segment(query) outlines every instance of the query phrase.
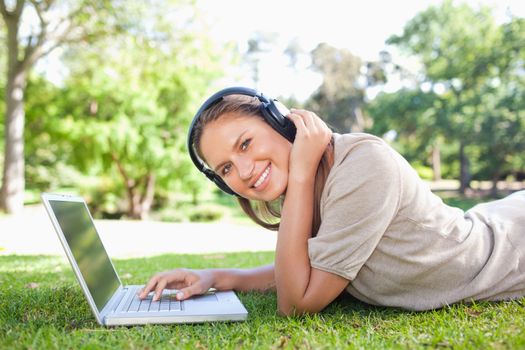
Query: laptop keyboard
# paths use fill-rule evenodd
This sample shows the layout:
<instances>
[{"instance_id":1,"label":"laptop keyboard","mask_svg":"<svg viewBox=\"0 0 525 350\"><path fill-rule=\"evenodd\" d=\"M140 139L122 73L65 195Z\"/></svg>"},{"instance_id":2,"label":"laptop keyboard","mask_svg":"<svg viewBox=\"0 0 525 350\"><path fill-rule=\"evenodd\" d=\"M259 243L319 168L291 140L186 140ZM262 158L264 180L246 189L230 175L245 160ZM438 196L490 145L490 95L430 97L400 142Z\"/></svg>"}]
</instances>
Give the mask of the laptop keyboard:
<instances>
[{"instance_id":1,"label":"laptop keyboard","mask_svg":"<svg viewBox=\"0 0 525 350\"><path fill-rule=\"evenodd\" d=\"M123 312L151 312L174 311L181 311L181 302L175 299L176 291L172 290L164 290L162 295L159 301L153 301L153 295L149 295L144 299L141 300L136 294L137 293L132 293L132 297L128 299L122 309Z\"/></svg>"}]
</instances>

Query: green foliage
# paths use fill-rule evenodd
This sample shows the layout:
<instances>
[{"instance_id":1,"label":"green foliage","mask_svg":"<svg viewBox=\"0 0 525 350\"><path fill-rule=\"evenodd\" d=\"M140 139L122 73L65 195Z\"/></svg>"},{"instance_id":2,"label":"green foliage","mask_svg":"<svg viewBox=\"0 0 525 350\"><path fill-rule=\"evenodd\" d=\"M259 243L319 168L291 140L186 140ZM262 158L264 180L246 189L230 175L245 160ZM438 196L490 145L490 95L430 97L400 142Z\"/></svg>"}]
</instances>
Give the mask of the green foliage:
<instances>
[{"instance_id":1,"label":"green foliage","mask_svg":"<svg viewBox=\"0 0 525 350\"><path fill-rule=\"evenodd\" d=\"M358 80L361 75L361 69L362 63L361 59L345 49L338 49L325 43L320 43L312 52L312 65L315 70L322 74L323 82L314 94L306 101L307 108L317 112L336 131L341 133L348 132L355 125L361 124L357 118L360 109L364 101L364 88L358 85Z\"/></svg>"},{"instance_id":2,"label":"green foliage","mask_svg":"<svg viewBox=\"0 0 525 350\"><path fill-rule=\"evenodd\" d=\"M212 204L203 204L193 208L189 216L190 221L197 222L203 222L216 221L220 219L224 216L224 212L221 206L216 205Z\"/></svg>"},{"instance_id":3,"label":"green foliage","mask_svg":"<svg viewBox=\"0 0 525 350\"><path fill-rule=\"evenodd\" d=\"M412 162L419 162L423 164L427 164L432 141L440 134L438 113L434 106L438 97L433 92L424 92L418 89L414 90L402 89L392 93L381 93L367 105L366 111L373 121L372 126L366 131L374 134L383 136L389 132L395 132L396 147L406 158Z\"/></svg>"},{"instance_id":4,"label":"green foliage","mask_svg":"<svg viewBox=\"0 0 525 350\"><path fill-rule=\"evenodd\" d=\"M0 50L0 108L0 154L4 154L4 133L5 117L4 119L5 111L5 100L6 74L7 59L6 50ZM5 43L6 27L4 21L0 21L0 43ZM0 166L1 174L3 171L4 156L2 156L0 159Z\"/></svg>"},{"instance_id":5,"label":"green foliage","mask_svg":"<svg viewBox=\"0 0 525 350\"><path fill-rule=\"evenodd\" d=\"M493 55L494 44L501 39L500 34L489 8L485 7L476 10L466 4L455 5L452 1L446 0L442 4L430 7L417 15L407 23L401 36L394 35L388 39L388 43L398 45L406 50L419 56L425 68L426 77L431 81L441 81L449 83L451 89L460 90L464 88L470 88L480 81L485 79L490 70L496 68Z\"/></svg>"},{"instance_id":6,"label":"green foliage","mask_svg":"<svg viewBox=\"0 0 525 350\"><path fill-rule=\"evenodd\" d=\"M306 102L306 108L315 111L323 118L334 131L341 133L352 131L362 132L367 124L361 109L367 103L365 89L386 82L385 64L384 57L377 61L370 61L366 62L346 49L339 49L321 42L311 53L313 70L319 72L322 76L323 82Z\"/></svg>"},{"instance_id":7,"label":"green foliage","mask_svg":"<svg viewBox=\"0 0 525 350\"><path fill-rule=\"evenodd\" d=\"M432 168L429 167L418 163L411 163L412 167L415 169L419 176L421 178L425 180L432 180L433 178L433 173Z\"/></svg>"},{"instance_id":8,"label":"green foliage","mask_svg":"<svg viewBox=\"0 0 525 350\"><path fill-rule=\"evenodd\" d=\"M516 170L525 170L525 114L524 110L525 104L525 84L514 84L510 86L499 86L482 96L481 111L483 115L483 120L480 126L480 130L477 134L480 145L480 153L477 159L479 168L478 173L479 178L497 179Z\"/></svg>"},{"instance_id":9,"label":"green foliage","mask_svg":"<svg viewBox=\"0 0 525 350\"><path fill-rule=\"evenodd\" d=\"M55 86L39 75L30 75L26 90L26 114L25 135L26 187L31 190L38 190L43 191L51 188L56 189L62 187L74 187L78 185L81 175L69 162L70 145L62 132L62 118L65 113L62 108L63 99L61 95L61 89Z\"/></svg>"},{"instance_id":10,"label":"green foliage","mask_svg":"<svg viewBox=\"0 0 525 350\"><path fill-rule=\"evenodd\" d=\"M47 190L68 186L80 188L83 195L97 200L101 211L111 210L113 214L131 209L128 205L136 196L144 200L147 194L146 181L151 178L154 182L154 195L160 200L168 198L171 191L191 192L196 201L201 191L206 189L205 179L199 176L187 156L185 147L187 128L197 104L209 91L211 81L221 75L223 63L230 56L211 44L206 32L198 28L198 15L191 1L162 2L163 6L151 7L149 2L129 2L119 24L120 32L112 36L89 44L70 48L63 57L69 73L61 86L55 86L37 77L32 78L28 98L28 121L26 141L29 145L27 172L30 186Z\"/></svg>"},{"instance_id":11,"label":"green foliage","mask_svg":"<svg viewBox=\"0 0 525 350\"><path fill-rule=\"evenodd\" d=\"M208 348L213 349L270 349L274 348L337 349L409 349L430 348L479 349L500 348L519 349L525 347L525 314L522 300L503 302L482 302L455 305L427 312L410 312L392 308L372 307L347 296L339 298L318 315L284 318L276 314L276 293L237 293L249 312L247 322L219 322L200 324L158 325L106 328L97 324L65 258L42 256L0 256L0 347L7 349L43 348L48 349L80 348L161 349L168 347L184 349ZM169 255L113 261L125 284L144 284L153 273L181 266L190 268L223 267L235 267L247 268L272 263L273 253L254 253L191 255Z\"/></svg>"},{"instance_id":12,"label":"green foliage","mask_svg":"<svg viewBox=\"0 0 525 350\"><path fill-rule=\"evenodd\" d=\"M497 25L490 10L484 7L475 9L465 4L457 5L451 1L446 1L439 5L430 7L417 15L407 23L402 34L390 37L388 43L400 47L410 54L418 56L423 66L423 81L443 87L443 92L422 94L418 89L411 91L402 91L378 98L368 110L374 118L374 130L395 129L400 136L399 143L405 144L419 160L425 162L417 153L423 157L438 136L450 144L469 146L462 149L471 160L470 164L475 178L495 178L501 173L516 171L525 164L523 152L525 145L523 137L525 133L523 111L525 82L523 78L523 50L525 27L523 19L515 18L502 25ZM428 96L423 106L415 103L415 96ZM396 117L389 117L389 112ZM444 158L451 158L445 154Z\"/></svg>"}]
</instances>

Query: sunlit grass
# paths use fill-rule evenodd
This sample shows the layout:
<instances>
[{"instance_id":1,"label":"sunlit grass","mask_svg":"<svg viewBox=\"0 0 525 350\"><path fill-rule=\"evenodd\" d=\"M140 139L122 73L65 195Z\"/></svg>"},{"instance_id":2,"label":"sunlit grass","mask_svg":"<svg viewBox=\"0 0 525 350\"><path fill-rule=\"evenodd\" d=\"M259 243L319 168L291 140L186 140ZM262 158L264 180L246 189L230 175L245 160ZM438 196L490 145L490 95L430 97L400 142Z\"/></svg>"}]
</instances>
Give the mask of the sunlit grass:
<instances>
[{"instance_id":1,"label":"sunlit grass","mask_svg":"<svg viewBox=\"0 0 525 350\"><path fill-rule=\"evenodd\" d=\"M347 296L338 299L320 314L295 318L284 318L276 315L276 293L237 293L249 312L248 321L239 323L219 323L105 328L98 325L92 315L67 261L61 257L37 256L0 256L0 349L62 349L66 348L83 349L162 349L170 347L188 349L304 349L425 349L432 348L483 349L492 348L519 349L525 347L525 314L522 303L525 299L509 302L462 304L426 312L411 312L395 309L369 306ZM273 253L234 253L236 254L171 255L115 261L116 267L125 284L144 283L152 273L181 266L196 268L233 266L248 267L269 263L273 260Z\"/></svg>"}]
</instances>

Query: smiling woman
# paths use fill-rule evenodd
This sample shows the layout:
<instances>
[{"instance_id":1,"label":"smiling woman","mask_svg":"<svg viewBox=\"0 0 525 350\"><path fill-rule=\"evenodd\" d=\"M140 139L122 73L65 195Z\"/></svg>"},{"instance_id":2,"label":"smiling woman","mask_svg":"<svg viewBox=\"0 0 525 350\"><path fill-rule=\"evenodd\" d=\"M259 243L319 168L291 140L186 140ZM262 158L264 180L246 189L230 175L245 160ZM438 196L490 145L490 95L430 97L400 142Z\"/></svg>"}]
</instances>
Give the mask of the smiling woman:
<instances>
[{"instance_id":1,"label":"smiling woman","mask_svg":"<svg viewBox=\"0 0 525 350\"><path fill-rule=\"evenodd\" d=\"M253 90L232 89L212 96L197 113L190 128L188 146L195 165L224 191L238 197L246 212L261 225L279 230L274 264L249 270L229 269L188 270L178 269L153 276L141 293L142 298L153 289L158 297L164 288L180 289L178 296L181 300L210 289L247 291L276 288L279 312L285 315L320 312L344 290L360 300L371 304L417 310L428 310L463 301L512 299L525 296L525 191L517 192L501 200L478 205L466 211L448 206L430 190L404 158L378 137L364 133L334 134L317 115L309 111L292 109L286 115L271 107L276 102ZM251 202L262 203L277 222L272 224L253 209ZM294 134L283 132L286 120L295 126Z\"/></svg>"},{"instance_id":2,"label":"smiling woman","mask_svg":"<svg viewBox=\"0 0 525 350\"><path fill-rule=\"evenodd\" d=\"M190 134L188 148L196 166L227 193L236 195L241 207L247 215L260 225L271 230L278 230L282 195L287 185L289 154L291 150L291 143L295 140L296 128L286 116L291 112L276 100L269 99L255 90L241 87L223 89L208 99L197 113L199 117L194 119L194 123L190 128ZM316 232L320 223L320 199L333 153L333 145L331 141L323 154L315 175L314 195L315 199L312 226L312 232ZM239 177L249 177L248 184L252 194L246 193L242 187L237 188ZM263 157L256 164L248 163L252 168L245 170L245 161L254 155L254 149L258 158ZM231 155L239 166L237 176L229 174L235 164L229 159L231 150L235 152ZM205 129L214 131L204 133ZM222 163L220 157L226 158ZM269 161L272 157L276 162ZM271 183L271 188L265 188Z\"/></svg>"}]
</instances>

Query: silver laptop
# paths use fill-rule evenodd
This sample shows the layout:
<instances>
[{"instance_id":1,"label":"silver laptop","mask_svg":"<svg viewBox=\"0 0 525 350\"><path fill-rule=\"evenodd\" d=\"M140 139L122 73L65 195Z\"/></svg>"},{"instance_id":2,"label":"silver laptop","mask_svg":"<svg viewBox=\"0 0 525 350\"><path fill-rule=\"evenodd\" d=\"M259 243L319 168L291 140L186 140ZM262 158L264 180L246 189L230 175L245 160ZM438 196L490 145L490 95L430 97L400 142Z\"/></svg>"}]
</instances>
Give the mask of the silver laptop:
<instances>
[{"instance_id":1,"label":"silver laptop","mask_svg":"<svg viewBox=\"0 0 525 350\"><path fill-rule=\"evenodd\" d=\"M189 323L213 321L241 321L247 318L248 312L233 291L211 291L204 295L196 296L184 301L179 301L174 298L176 290L165 290L160 300L153 303L151 296L141 301L137 296L137 292L144 286L138 285L123 286L110 258L107 253L95 227L92 217L83 198L77 196L43 193L42 198L43 202L87 300L99 324L107 326L124 325L182 323Z\"/></svg>"}]
</instances>

